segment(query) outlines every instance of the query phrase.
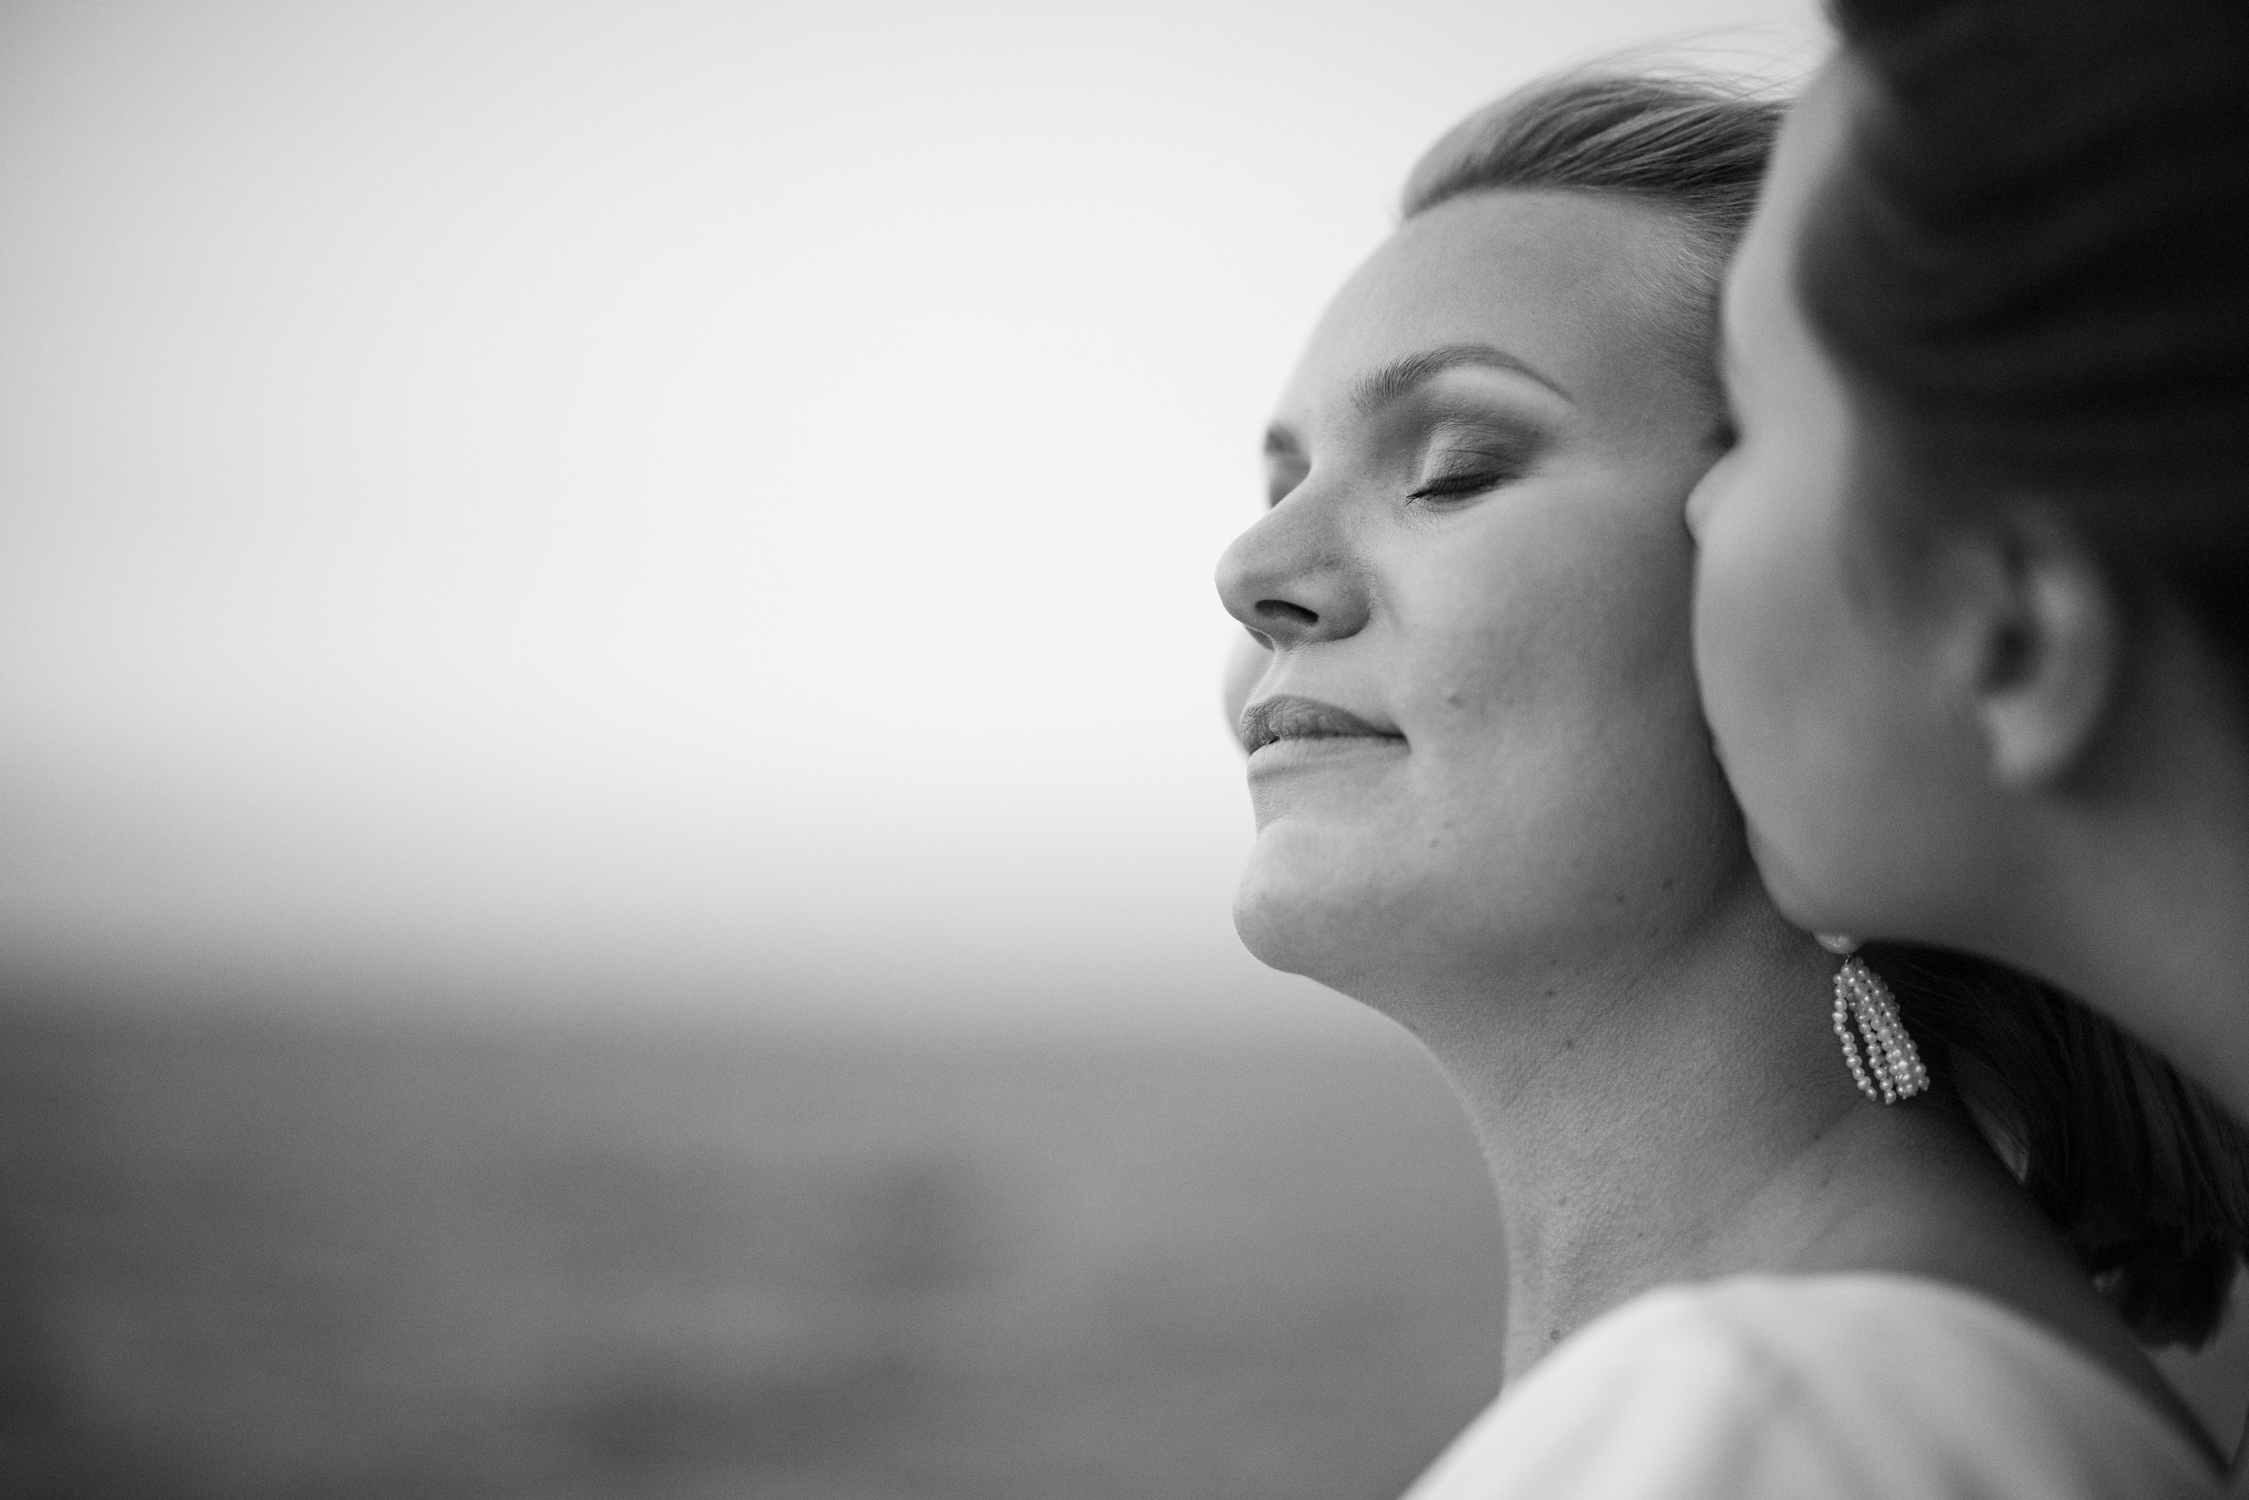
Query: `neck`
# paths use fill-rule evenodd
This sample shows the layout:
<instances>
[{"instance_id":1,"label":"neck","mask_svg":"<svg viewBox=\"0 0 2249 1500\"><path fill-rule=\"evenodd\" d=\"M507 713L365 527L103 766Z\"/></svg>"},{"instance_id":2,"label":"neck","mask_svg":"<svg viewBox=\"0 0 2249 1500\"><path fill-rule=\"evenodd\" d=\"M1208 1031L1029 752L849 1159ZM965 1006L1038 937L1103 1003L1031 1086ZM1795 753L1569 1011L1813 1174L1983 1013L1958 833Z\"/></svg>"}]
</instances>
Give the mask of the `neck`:
<instances>
[{"instance_id":1,"label":"neck","mask_svg":"<svg viewBox=\"0 0 2249 1500\"><path fill-rule=\"evenodd\" d=\"M1422 1037L1465 1101L1497 1189L1508 1273L1503 1370L1511 1381L1576 1329L1642 1292L1663 1284L1732 1275L1879 1271L1936 1278L1980 1292L2055 1327L2134 1380L2159 1385L2050 1229L2039 1219L1947 1093L1888 1108L1865 1101L1849 1078L1828 1022L1834 961L1754 899L1745 899L1699 942L1656 957L1506 984L1432 986L1384 1004Z\"/></svg>"},{"instance_id":2,"label":"neck","mask_svg":"<svg viewBox=\"0 0 2249 1500\"><path fill-rule=\"evenodd\" d=\"M2084 997L2177 1062L2240 1117L2249 1117L2249 818L2230 826L2184 820L2166 837L2152 828L2098 840L2098 848L2065 863L2047 884L2058 891L2023 927L2012 946L2018 965L2047 974L2066 989Z\"/></svg>"},{"instance_id":3,"label":"neck","mask_svg":"<svg viewBox=\"0 0 2249 1500\"><path fill-rule=\"evenodd\" d=\"M2096 761L2069 787L2032 808L2023 879L2003 910L1988 914L1991 929L1962 936L2081 995L2174 1059L2243 1117L2249 1118L2249 732L2230 708L2234 688L2222 665L2201 658L2175 627L2148 652L2150 667L2121 711Z\"/></svg>"},{"instance_id":4,"label":"neck","mask_svg":"<svg viewBox=\"0 0 2249 1500\"><path fill-rule=\"evenodd\" d=\"M1943 1086L1894 1107L1865 1101L1848 1075L1828 1020L1834 960L1783 923L1753 885L1686 941L1571 971L1567 966L1423 982L1413 990L1366 996L1421 1037L1466 1103L1497 1190L1507 1269L1503 1373L1510 1382L1578 1328L1642 1292L1666 1283L1754 1273L1790 1276L1872 1271L1937 1280L1985 1296L2077 1346L2216 1458L2200 1428Z\"/></svg>"},{"instance_id":5,"label":"neck","mask_svg":"<svg viewBox=\"0 0 2249 1500\"><path fill-rule=\"evenodd\" d=\"M1827 1020L1831 959L1778 920L1761 900L1744 898L1705 941L1581 970L1426 988L1383 1004L1421 1036L1465 1102L1497 1189L1508 1269L1505 1370L1510 1380L1577 1327L1642 1291L1665 1282L1794 1265L1828 1225L1829 1215L1805 1216L1793 1183L1832 1161L1868 1108L1846 1074Z\"/></svg>"}]
</instances>

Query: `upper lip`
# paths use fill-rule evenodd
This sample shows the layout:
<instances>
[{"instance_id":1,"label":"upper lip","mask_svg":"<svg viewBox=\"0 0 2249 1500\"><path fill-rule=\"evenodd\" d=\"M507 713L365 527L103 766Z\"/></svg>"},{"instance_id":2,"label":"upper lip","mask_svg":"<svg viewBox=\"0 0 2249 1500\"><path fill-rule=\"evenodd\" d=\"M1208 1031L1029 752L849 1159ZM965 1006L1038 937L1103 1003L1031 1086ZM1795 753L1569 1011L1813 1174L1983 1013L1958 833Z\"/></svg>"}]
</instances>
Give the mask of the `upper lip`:
<instances>
[{"instance_id":1,"label":"upper lip","mask_svg":"<svg viewBox=\"0 0 2249 1500\"><path fill-rule=\"evenodd\" d=\"M1279 694L1256 701L1244 709L1239 726L1240 739L1246 751L1251 753L1284 738L1366 737L1403 739L1397 731L1383 727L1335 705L1300 695Z\"/></svg>"}]
</instances>

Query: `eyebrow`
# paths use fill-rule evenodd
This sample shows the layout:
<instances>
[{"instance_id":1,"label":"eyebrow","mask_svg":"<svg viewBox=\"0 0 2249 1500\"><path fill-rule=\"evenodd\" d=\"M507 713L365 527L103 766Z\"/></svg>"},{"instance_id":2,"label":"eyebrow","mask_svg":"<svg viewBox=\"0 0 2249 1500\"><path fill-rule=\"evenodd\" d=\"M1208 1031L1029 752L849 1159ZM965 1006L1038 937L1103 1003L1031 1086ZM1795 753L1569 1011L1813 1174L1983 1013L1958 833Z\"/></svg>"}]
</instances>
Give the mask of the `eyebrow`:
<instances>
[{"instance_id":1,"label":"eyebrow","mask_svg":"<svg viewBox=\"0 0 2249 1500\"><path fill-rule=\"evenodd\" d=\"M1362 415L1371 415L1440 374L1456 368L1469 367L1496 369L1526 377L1574 405L1574 398L1561 385L1525 361L1495 346L1479 343L1462 343L1442 346L1403 356L1361 378L1353 387L1352 400Z\"/></svg>"}]
</instances>

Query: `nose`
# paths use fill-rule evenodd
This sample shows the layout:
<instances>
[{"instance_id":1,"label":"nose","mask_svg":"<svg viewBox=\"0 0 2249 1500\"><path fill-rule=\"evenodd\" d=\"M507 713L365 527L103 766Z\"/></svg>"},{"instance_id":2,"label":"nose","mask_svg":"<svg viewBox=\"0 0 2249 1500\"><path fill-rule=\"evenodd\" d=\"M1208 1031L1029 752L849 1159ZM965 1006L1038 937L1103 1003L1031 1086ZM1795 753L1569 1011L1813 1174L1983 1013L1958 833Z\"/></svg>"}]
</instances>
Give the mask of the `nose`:
<instances>
[{"instance_id":1,"label":"nose","mask_svg":"<svg viewBox=\"0 0 2249 1500\"><path fill-rule=\"evenodd\" d=\"M1366 625L1369 605L1366 585L1350 555L1338 508L1302 488L1271 509L1232 543L1221 557L1217 572L1217 587L1226 609L1260 641L1277 650L1348 637Z\"/></svg>"}]
</instances>

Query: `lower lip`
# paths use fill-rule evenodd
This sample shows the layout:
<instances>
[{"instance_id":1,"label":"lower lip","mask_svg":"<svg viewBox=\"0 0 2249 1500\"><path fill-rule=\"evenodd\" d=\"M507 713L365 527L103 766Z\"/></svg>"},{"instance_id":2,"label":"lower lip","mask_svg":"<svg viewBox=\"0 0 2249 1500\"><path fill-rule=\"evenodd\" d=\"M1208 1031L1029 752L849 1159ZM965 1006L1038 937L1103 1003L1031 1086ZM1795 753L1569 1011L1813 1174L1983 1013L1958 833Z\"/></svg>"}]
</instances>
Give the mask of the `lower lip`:
<instances>
[{"instance_id":1,"label":"lower lip","mask_svg":"<svg viewBox=\"0 0 2249 1500\"><path fill-rule=\"evenodd\" d=\"M1294 737L1273 741L1253 752L1248 759L1249 772L1253 777L1298 769L1307 769L1403 752L1406 747L1404 737L1385 735L1336 735L1311 737Z\"/></svg>"}]
</instances>

